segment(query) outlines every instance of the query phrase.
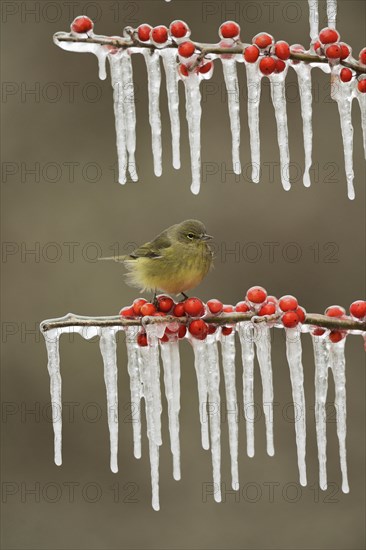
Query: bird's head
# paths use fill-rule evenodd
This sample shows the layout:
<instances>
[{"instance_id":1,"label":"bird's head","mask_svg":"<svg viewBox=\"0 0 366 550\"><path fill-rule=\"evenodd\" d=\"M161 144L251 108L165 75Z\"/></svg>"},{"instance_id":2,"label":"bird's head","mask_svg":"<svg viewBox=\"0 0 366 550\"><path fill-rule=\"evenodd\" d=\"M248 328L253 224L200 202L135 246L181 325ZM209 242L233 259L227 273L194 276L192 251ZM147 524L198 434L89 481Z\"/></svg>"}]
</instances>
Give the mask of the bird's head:
<instances>
[{"instance_id":1,"label":"bird's head","mask_svg":"<svg viewBox=\"0 0 366 550\"><path fill-rule=\"evenodd\" d=\"M179 242L186 244L195 244L207 241L214 238L206 233L206 229L203 223L197 220L186 220L181 223L176 225L175 228L176 237Z\"/></svg>"}]
</instances>

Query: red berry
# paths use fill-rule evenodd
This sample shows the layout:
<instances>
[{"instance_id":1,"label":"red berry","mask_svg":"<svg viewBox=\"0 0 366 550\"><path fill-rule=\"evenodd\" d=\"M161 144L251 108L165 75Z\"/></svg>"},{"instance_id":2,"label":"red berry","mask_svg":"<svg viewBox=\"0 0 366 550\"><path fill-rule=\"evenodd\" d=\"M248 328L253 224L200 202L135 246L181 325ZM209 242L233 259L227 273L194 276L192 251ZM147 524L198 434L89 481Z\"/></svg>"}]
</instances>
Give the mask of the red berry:
<instances>
[{"instance_id":1,"label":"red berry","mask_svg":"<svg viewBox=\"0 0 366 550\"><path fill-rule=\"evenodd\" d=\"M362 93L366 93L366 80L365 78L358 81L358 90Z\"/></svg>"},{"instance_id":2,"label":"red berry","mask_svg":"<svg viewBox=\"0 0 366 550\"><path fill-rule=\"evenodd\" d=\"M160 311L156 311L154 314L153 312L153 316L158 317L165 317L165 313Z\"/></svg>"},{"instance_id":3,"label":"red berry","mask_svg":"<svg viewBox=\"0 0 366 550\"><path fill-rule=\"evenodd\" d=\"M352 316L358 319L363 319L366 315L366 301L359 300L354 302L353 302L350 307L350 312Z\"/></svg>"},{"instance_id":4,"label":"red berry","mask_svg":"<svg viewBox=\"0 0 366 550\"><path fill-rule=\"evenodd\" d=\"M195 51L195 45L190 41L186 41L182 43L181 43L178 48L178 54L184 58L188 58L192 56Z\"/></svg>"},{"instance_id":5,"label":"red berry","mask_svg":"<svg viewBox=\"0 0 366 550\"><path fill-rule=\"evenodd\" d=\"M290 51L289 44L284 41L280 41L275 44L275 53L278 58L282 60L286 60L289 59L290 55Z\"/></svg>"},{"instance_id":6,"label":"red berry","mask_svg":"<svg viewBox=\"0 0 366 550\"><path fill-rule=\"evenodd\" d=\"M232 21L226 21L221 25L219 30L219 34L221 38L236 38L239 36L240 32L240 28L238 24Z\"/></svg>"},{"instance_id":7,"label":"red berry","mask_svg":"<svg viewBox=\"0 0 366 550\"><path fill-rule=\"evenodd\" d=\"M261 71L264 75L269 75L273 73L275 69L276 65L276 64L275 60L271 57L265 57L263 58L262 58L259 64L259 67Z\"/></svg>"},{"instance_id":8,"label":"red berry","mask_svg":"<svg viewBox=\"0 0 366 550\"><path fill-rule=\"evenodd\" d=\"M181 339L185 337L187 329L186 326L181 324L179 327L178 334L178 338Z\"/></svg>"},{"instance_id":9,"label":"red berry","mask_svg":"<svg viewBox=\"0 0 366 550\"><path fill-rule=\"evenodd\" d=\"M340 306L336 305L328 307L325 311L325 315L326 315L330 317L334 317L338 318L344 316L345 314L346 313L344 308Z\"/></svg>"},{"instance_id":10,"label":"red berry","mask_svg":"<svg viewBox=\"0 0 366 550\"><path fill-rule=\"evenodd\" d=\"M339 33L334 29L328 28L323 28L319 34L319 38L322 44L329 44L334 43L338 41L340 37Z\"/></svg>"},{"instance_id":11,"label":"red berry","mask_svg":"<svg viewBox=\"0 0 366 550\"><path fill-rule=\"evenodd\" d=\"M216 332L217 328L217 326L213 324L208 324L208 334L214 334Z\"/></svg>"},{"instance_id":12,"label":"red berry","mask_svg":"<svg viewBox=\"0 0 366 550\"><path fill-rule=\"evenodd\" d=\"M281 59L277 59L276 61L275 59L275 68L274 72L277 74L282 72L284 71L286 67L286 63L282 60Z\"/></svg>"},{"instance_id":13,"label":"red berry","mask_svg":"<svg viewBox=\"0 0 366 550\"><path fill-rule=\"evenodd\" d=\"M148 302L147 301L147 300L143 298L137 298L139 299L135 299L132 305L134 313L137 316L141 314L141 307Z\"/></svg>"},{"instance_id":14,"label":"red berry","mask_svg":"<svg viewBox=\"0 0 366 550\"><path fill-rule=\"evenodd\" d=\"M223 306L222 302L216 299L212 299L207 302L207 307L209 308L210 312L214 314L221 313L222 309L223 311Z\"/></svg>"},{"instance_id":15,"label":"red berry","mask_svg":"<svg viewBox=\"0 0 366 550\"><path fill-rule=\"evenodd\" d=\"M213 64L211 61L200 66L198 70L200 72L198 73L204 74L208 73L213 68Z\"/></svg>"},{"instance_id":16,"label":"red berry","mask_svg":"<svg viewBox=\"0 0 366 550\"><path fill-rule=\"evenodd\" d=\"M327 58L332 59L339 59L341 55L341 47L337 44L332 44L328 46L327 46L325 50L325 54Z\"/></svg>"},{"instance_id":17,"label":"red berry","mask_svg":"<svg viewBox=\"0 0 366 550\"><path fill-rule=\"evenodd\" d=\"M187 77L189 76L189 73L187 65L181 64L179 66L179 71L182 76Z\"/></svg>"},{"instance_id":18,"label":"red berry","mask_svg":"<svg viewBox=\"0 0 366 550\"><path fill-rule=\"evenodd\" d=\"M137 336L137 341L138 345L142 347L146 347L148 344L147 340L147 336L146 332L142 331L140 331Z\"/></svg>"},{"instance_id":19,"label":"red berry","mask_svg":"<svg viewBox=\"0 0 366 550\"><path fill-rule=\"evenodd\" d=\"M134 311L132 306L125 306L127 307L123 307L119 313L120 316L125 317L134 317Z\"/></svg>"},{"instance_id":20,"label":"red berry","mask_svg":"<svg viewBox=\"0 0 366 550\"><path fill-rule=\"evenodd\" d=\"M258 313L259 316L272 315L276 313L276 305L272 302L267 302L269 303L265 303L261 308Z\"/></svg>"},{"instance_id":21,"label":"red berry","mask_svg":"<svg viewBox=\"0 0 366 550\"><path fill-rule=\"evenodd\" d=\"M334 330L330 332L329 337L332 343L337 343L341 341L345 336L345 333L341 331L335 330Z\"/></svg>"},{"instance_id":22,"label":"red berry","mask_svg":"<svg viewBox=\"0 0 366 550\"><path fill-rule=\"evenodd\" d=\"M268 34L264 33L260 33L253 38L252 42L257 45L260 49L264 49L273 43L273 37Z\"/></svg>"},{"instance_id":23,"label":"red berry","mask_svg":"<svg viewBox=\"0 0 366 550\"><path fill-rule=\"evenodd\" d=\"M247 292L246 298L251 302L257 304L261 304L266 301L267 294L266 290L262 287L258 286L252 286Z\"/></svg>"},{"instance_id":24,"label":"red berry","mask_svg":"<svg viewBox=\"0 0 366 550\"><path fill-rule=\"evenodd\" d=\"M315 336L320 336L324 334L325 334L326 330L319 327L315 328L312 332L312 334Z\"/></svg>"},{"instance_id":25,"label":"red berry","mask_svg":"<svg viewBox=\"0 0 366 550\"><path fill-rule=\"evenodd\" d=\"M160 341L164 343L168 342L169 341L169 337L167 333L167 330L166 330L163 335L163 336L159 338Z\"/></svg>"},{"instance_id":26,"label":"red berry","mask_svg":"<svg viewBox=\"0 0 366 550\"><path fill-rule=\"evenodd\" d=\"M291 295L287 295L280 298L279 305L280 309L284 312L289 311L294 311L298 308L298 303L297 299L293 296Z\"/></svg>"},{"instance_id":27,"label":"red berry","mask_svg":"<svg viewBox=\"0 0 366 550\"><path fill-rule=\"evenodd\" d=\"M360 51L359 56L359 60L361 64L366 65L366 48L364 48Z\"/></svg>"},{"instance_id":28,"label":"red berry","mask_svg":"<svg viewBox=\"0 0 366 550\"><path fill-rule=\"evenodd\" d=\"M143 24L139 26L137 30L138 37L141 42L146 42L150 40L150 36L152 28L150 25L146 24Z\"/></svg>"},{"instance_id":29,"label":"red berry","mask_svg":"<svg viewBox=\"0 0 366 550\"><path fill-rule=\"evenodd\" d=\"M93 29L94 24L92 20L88 17L83 15L75 18L71 25L71 30L76 33L86 33L91 30Z\"/></svg>"},{"instance_id":30,"label":"red berry","mask_svg":"<svg viewBox=\"0 0 366 550\"><path fill-rule=\"evenodd\" d=\"M204 340L206 337L208 333L208 325L201 319L196 319L190 322L188 329L191 335L200 340Z\"/></svg>"},{"instance_id":31,"label":"red berry","mask_svg":"<svg viewBox=\"0 0 366 550\"><path fill-rule=\"evenodd\" d=\"M322 45L321 45L320 41L316 41L314 44L314 50L318 55L322 55L323 53Z\"/></svg>"},{"instance_id":32,"label":"red berry","mask_svg":"<svg viewBox=\"0 0 366 550\"><path fill-rule=\"evenodd\" d=\"M169 313L173 307L174 303L173 299L168 296L164 295L159 295L157 298L157 303L158 311L160 312Z\"/></svg>"},{"instance_id":33,"label":"red berry","mask_svg":"<svg viewBox=\"0 0 366 550\"><path fill-rule=\"evenodd\" d=\"M340 58L341 60L345 59L350 55L351 51L349 45L346 44L342 42L338 44L339 45L341 49L341 53Z\"/></svg>"},{"instance_id":34,"label":"red berry","mask_svg":"<svg viewBox=\"0 0 366 550\"><path fill-rule=\"evenodd\" d=\"M249 311L250 309L249 305L244 301L241 301L236 304L235 309L236 312L244 312L244 313Z\"/></svg>"},{"instance_id":35,"label":"red berry","mask_svg":"<svg viewBox=\"0 0 366 550\"><path fill-rule=\"evenodd\" d=\"M170 32L171 35L176 38L182 38L186 36L189 31L189 29L186 23L180 20L176 20L171 23L169 28Z\"/></svg>"},{"instance_id":36,"label":"red berry","mask_svg":"<svg viewBox=\"0 0 366 550\"><path fill-rule=\"evenodd\" d=\"M146 302L148 303L143 304L141 307L140 311L141 315L146 316L150 316L156 313L156 308L154 304L150 303Z\"/></svg>"},{"instance_id":37,"label":"red berry","mask_svg":"<svg viewBox=\"0 0 366 550\"><path fill-rule=\"evenodd\" d=\"M306 317L306 313L305 309L299 306L295 311L298 316L299 319L302 324L304 322Z\"/></svg>"},{"instance_id":38,"label":"red berry","mask_svg":"<svg viewBox=\"0 0 366 550\"><path fill-rule=\"evenodd\" d=\"M352 78L352 71L348 68L343 68L340 73L340 78L342 82L349 82Z\"/></svg>"},{"instance_id":39,"label":"red berry","mask_svg":"<svg viewBox=\"0 0 366 550\"><path fill-rule=\"evenodd\" d=\"M151 32L151 37L154 42L158 44L164 44L168 39L168 28L162 25L160 26L154 27Z\"/></svg>"},{"instance_id":40,"label":"red berry","mask_svg":"<svg viewBox=\"0 0 366 550\"><path fill-rule=\"evenodd\" d=\"M225 336L227 336L231 334L233 330L233 328L232 327L224 326L223 326L221 330L222 334Z\"/></svg>"},{"instance_id":41,"label":"red berry","mask_svg":"<svg viewBox=\"0 0 366 550\"><path fill-rule=\"evenodd\" d=\"M230 313L234 311L234 307L231 305L224 305L223 308L223 312L228 313Z\"/></svg>"},{"instance_id":42,"label":"red berry","mask_svg":"<svg viewBox=\"0 0 366 550\"><path fill-rule=\"evenodd\" d=\"M256 62L259 56L260 51L258 47L255 45L251 45L246 48L244 52L244 57L247 62L252 63Z\"/></svg>"},{"instance_id":43,"label":"red berry","mask_svg":"<svg viewBox=\"0 0 366 550\"><path fill-rule=\"evenodd\" d=\"M176 323L172 324L172 323L166 327L165 332L165 333L169 335L170 334L174 334L178 332L181 325L175 324Z\"/></svg>"},{"instance_id":44,"label":"red berry","mask_svg":"<svg viewBox=\"0 0 366 550\"><path fill-rule=\"evenodd\" d=\"M184 302L179 302L174 306L172 314L177 317L182 317L185 315Z\"/></svg>"},{"instance_id":45,"label":"red berry","mask_svg":"<svg viewBox=\"0 0 366 550\"><path fill-rule=\"evenodd\" d=\"M195 297L189 297L184 303L184 308L187 315L194 317L199 317L203 315L205 310L204 311L204 306L202 301L199 299Z\"/></svg>"},{"instance_id":46,"label":"red berry","mask_svg":"<svg viewBox=\"0 0 366 550\"><path fill-rule=\"evenodd\" d=\"M296 312L292 311L287 311L287 312L283 314L281 318L283 325L287 328L292 328L296 327L299 323L300 321L298 316Z\"/></svg>"}]
</instances>

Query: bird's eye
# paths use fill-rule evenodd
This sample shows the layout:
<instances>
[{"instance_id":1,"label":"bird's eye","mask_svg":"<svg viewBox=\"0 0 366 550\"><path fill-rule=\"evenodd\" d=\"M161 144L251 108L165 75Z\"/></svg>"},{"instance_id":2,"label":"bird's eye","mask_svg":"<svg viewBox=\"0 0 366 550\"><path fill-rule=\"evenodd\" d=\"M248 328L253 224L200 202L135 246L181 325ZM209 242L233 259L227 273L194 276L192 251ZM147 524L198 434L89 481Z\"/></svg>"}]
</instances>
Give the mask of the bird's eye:
<instances>
[{"instance_id":1,"label":"bird's eye","mask_svg":"<svg viewBox=\"0 0 366 550\"><path fill-rule=\"evenodd\" d=\"M194 234L193 233L189 233L188 232L187 237L192 240L194 238Z\"/></svg>"}]
</instances>

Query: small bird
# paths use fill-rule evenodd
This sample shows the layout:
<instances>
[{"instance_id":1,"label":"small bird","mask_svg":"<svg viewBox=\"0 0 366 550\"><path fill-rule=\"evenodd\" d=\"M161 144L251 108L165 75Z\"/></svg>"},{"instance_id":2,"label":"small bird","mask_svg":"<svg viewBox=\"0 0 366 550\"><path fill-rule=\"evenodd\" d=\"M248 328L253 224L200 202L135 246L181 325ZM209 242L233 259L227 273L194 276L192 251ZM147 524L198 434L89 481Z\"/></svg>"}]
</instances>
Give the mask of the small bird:
<instances>
[{"instance_id":1,"label":"small bird","mask_svg":"<svg viewBox=\"0 0 366 550\"><path fill-rule=\"evenodd\" d=\"M172 226L163 231L152 240L137 248L129 255L100 259L105 260L113 260L124 264L128 272L126 276L127 283L144 291L152 291L156 296L156 291L160 290L172 294L181 294L186 297L185 292L199 285L212 266L213 253L207 242L213 238L207 234L204 224L200 221L191 219Z\"/></svg>"}]
</instances>

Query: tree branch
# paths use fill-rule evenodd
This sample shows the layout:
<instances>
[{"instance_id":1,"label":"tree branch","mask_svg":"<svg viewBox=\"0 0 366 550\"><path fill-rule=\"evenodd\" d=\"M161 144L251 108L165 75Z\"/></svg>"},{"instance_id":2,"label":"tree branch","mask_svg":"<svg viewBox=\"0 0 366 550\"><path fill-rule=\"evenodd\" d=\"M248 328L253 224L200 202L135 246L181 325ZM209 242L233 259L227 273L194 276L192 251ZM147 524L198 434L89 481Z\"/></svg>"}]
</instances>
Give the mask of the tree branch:
<instances>
[{"instance_id":1,"label":"tree branch","mask_svg":"<svg viewBox=\"0 0 366 550\"><path fill-rule=\"evenodd\" d=\"M89 317L69 313L64 317L46 320L40 324L40 328L43 333L56 328L74 327L119 327L142 326L153 324L166 324L176 322L180 324L187 324L191 319L187 317L176 317L169 315L159 317L149 316L137 318L127 318L119 316ZM303 324L320 327L333 330L341 330L366 332L366 321L362 322L356 321L348 317L343 319L331 317L324 315L310 313L306 315L306 318ZM221 326L234 324L245 321L250 321L254 324L263 323L271 323L275 324L280 322L280 315L263 316L259 317L253 312L240 313L234 312L232 313L222 313L219 315L208 315L203 318L206 323L213 324Z\"/></svg>"},{"instance_id":2,"label":"tree branch","mask_svg":"<svg viewBox=\"0 0 366 550\"><path fill-rule=\"evenodd\" d=\"M130 38L116 37L111 37L89 33L90 35L61 32L54 33L54 42L69 42L76 43L97 44L125 49L135 47L149 49L152 51L170 48L178 49L178 44L170 42L160 49L151 43L142 42L138 40L137 33L134 31L129 33ZM232 47L222 47L215 44L207 44L192 41L199 52L199 56L200 60L209 54L243 54L244 51L250 44L238 42ZM328 64L328 59L324 56L319 56L315 54L296 52L292 52L289 59L301 61L308 63L324 63ZM358 74L366 74L366 67L354 61L349 61L341 60L340 64L353 70Z\"/></svg>"}]
</instances>

